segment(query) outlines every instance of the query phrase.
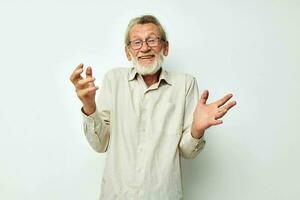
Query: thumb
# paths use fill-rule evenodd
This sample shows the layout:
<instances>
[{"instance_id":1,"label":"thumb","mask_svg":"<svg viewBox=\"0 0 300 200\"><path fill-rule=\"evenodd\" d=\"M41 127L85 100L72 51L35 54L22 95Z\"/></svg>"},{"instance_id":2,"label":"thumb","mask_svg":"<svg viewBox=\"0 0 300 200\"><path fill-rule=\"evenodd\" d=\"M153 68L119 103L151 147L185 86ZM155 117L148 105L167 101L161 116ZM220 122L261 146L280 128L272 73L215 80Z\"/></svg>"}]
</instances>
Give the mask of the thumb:
<instances>
[{"instance_id":1,"label":"thumb","mask_svg":"<svg viewBox=\"0 0 300 200\"><path fill-rule=\"evenodd\" d=\"M86 78L92 78L92 69L89 65L86 70Z\"/></svg>"},{"instance_id":2,"label":"thumb","mask_svg":"<svg viewBox=\"0 0 300 200\"><path fill-rule=\"evenodd\" d=\"M208 100L209 92L208 90L204 90L202 94L200 99L200 103L205 104L206 104L207 98Z\"/></svg>"}]
</instances>

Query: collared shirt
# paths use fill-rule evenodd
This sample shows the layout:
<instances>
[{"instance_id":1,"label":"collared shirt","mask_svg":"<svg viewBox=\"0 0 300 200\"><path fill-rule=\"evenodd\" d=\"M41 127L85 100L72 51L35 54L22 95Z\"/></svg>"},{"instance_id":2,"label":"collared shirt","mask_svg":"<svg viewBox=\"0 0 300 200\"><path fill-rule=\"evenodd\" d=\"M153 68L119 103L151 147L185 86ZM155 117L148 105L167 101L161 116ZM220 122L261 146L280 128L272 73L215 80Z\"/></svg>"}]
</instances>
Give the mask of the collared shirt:
<instances>
[{"instance_id":1,"label":"collared shirt","mask_svg":"<svg viewBox=\"0 0 300 200\"><path fill-rule=\"evenodd\" d=\"M98 152L107 152L106 162L102 182L100 199L107 200L119 199L132 200L141 199L150 200L175 200L183 198L180 157L193 158L197 156L206 143L203 137L199 139L193 138L191 134L191 127L194 110L198 101L198 91L196 79L189 75L168 71L162 69L158 82L148 87L134 68L118 68L110 71L105 75L104 80L96 100L97 110L91 115L87 116L83 113L83 123L85 136L91 147Z\"/></svg>"}]
</instances>

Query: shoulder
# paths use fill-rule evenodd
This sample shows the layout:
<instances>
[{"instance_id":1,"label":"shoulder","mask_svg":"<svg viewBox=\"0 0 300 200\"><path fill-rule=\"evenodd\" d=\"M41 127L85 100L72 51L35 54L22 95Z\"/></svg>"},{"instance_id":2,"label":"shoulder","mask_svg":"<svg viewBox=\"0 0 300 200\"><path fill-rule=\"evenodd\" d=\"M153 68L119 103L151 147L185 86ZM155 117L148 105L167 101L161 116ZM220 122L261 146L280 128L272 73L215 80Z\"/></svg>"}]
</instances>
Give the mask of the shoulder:
<instances>
[{"instance_id":1,"label":"shoulder","mask_svg":"<svg viewBox=\"0 0 300 200\"><path fill-rule=\"evenodd\" d=\"M117 68L113 68L109 70L108 70L104 76L104 80L120 80L124 78L127 78L128 76L128 72L130 68L122 67L115 67Z\"/></svg>"},{"instance_id":2,"label":"shoulder","mask_svg":"<svg viewBox=\"0 0 300 200\"><path fill-rule=\"evenodd\" d=\"M168 75L168 78L170 78L170 80L174 82L174 83L179 82L182 84L184 81L185 85L189 85L193 83L197 82L195 77L187 73L179 72L178 71L166 70Z\"/></svg>"},{"instance_id":3,"label":"shoulder","mask_svg":"<svg viewBox=\"0 0 300 200\"><path fill-rule=\"evenodd\" d=\"M113 68L108 71L107 71L105 76L108 77L118 76L127 75L129 68L121 67L115 67L117 68Z\"/></svg>"},{"instance_id":4,"label":"shoulder","mask_svg":"<svg viewBox=\"0 0 300 200\"><path fill-rule=\"evenodd\" d=\"M186 95L192 92L192 93L198 91L198 87L196 78L193 76L187 73L180 72L174 71L168 71L168 77L171 83L174 83L174 88L176 88L179 90L183 89L181 90L185 91L185 95Z\"/></svg>"}]
</instances>

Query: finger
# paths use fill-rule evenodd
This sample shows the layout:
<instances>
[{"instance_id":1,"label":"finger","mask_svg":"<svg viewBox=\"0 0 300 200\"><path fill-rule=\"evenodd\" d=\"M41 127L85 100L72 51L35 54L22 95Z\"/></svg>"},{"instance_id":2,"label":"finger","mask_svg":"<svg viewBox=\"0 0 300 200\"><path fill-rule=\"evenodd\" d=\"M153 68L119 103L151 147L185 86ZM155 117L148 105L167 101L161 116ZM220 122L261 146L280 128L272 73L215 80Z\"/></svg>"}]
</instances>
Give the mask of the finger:
<instances>
[{"instance_id":1,"label":"finger","mask_svg":"<svg viewBox=\"0 0 300 200\"><path fill-rule=\"evenodd\" d=\"M224 110L228 111L229 110L234 106L236 105L236 101L232 101L228 103L222 107L219 107L219 112L222 112Z\"/></svg>"},{"instance_id":2,"label":"finger","mask_svg":"<svg viewBox=\"0 0 300 200\"><path fill-rule=\"evenodd\" d=\"M200 103L205 104L206 104L209 94L209 92L210 91L207 90L203 91L203 92L200 99Z\"/></svg>"},{"instance_id":3,"label":"finger","mask_svg":"<svg viewBox=\"0 0 300 200\"><path fill-rule=\"evenodd\" d=\"M92 77L92 69L89 65L86 70L86 78L88 78Z\"/></svg>"},{"instance_id":4,"label":"finger","mask_svg":"<svg viewBox=\"0 0 300 200\"><path fill-rule=\"evenodd\" d=\"M84 88L96 86L95 85L94 83L95 79L93 76L92 78L88 78L80 80L76 83L76 89L80 89Z\"/></svg>"},{"instance_id":5,"label":"finger","mask_svg":"<svg viewBox=\"0 0 300 200\"><path fill-rule=\"evenodd\" d=\"M223 108L225 109L220 110L215 116L215 120L216 119L222 118L227 112L227 109Z\"/></svg>"},{"instance_id":6,"label":"finger","mask_svg":"<svg viewBox=\"0 0 300 200\"><path fill-rule=\"evenodd\" d=\"M218 125L223 123L223 121L221 120L215 120L213 123L213 125Z\"/></svg>"},{"instance_id":7,"label":"finger","mask_svg":"<svg viewBox=\"0 0 300 200\"><path fill-rule=\"evenodd\" d=\"M216 101L216 102L218 106L219 107L223 105L231 98L232 98L233 95L232 94L228 94L226 95L222 98Z\"/></svg>"},{"instance_id":8,"label":"finger","mask_svg":"<svg viewBox=\"0 0 300 200\"><path fill-rule=\"evenodd\" d=\"M84 63L80 63L75 69L75 70L80 69L82 69L84 65L82 64Z\"/></svg>"},{"instance_id":9,"label":"finger","mask_svg":"<svg viewBox=\"0 0 300 200\"><path fill-rule=\"evenodd\" d=\"M228 110L229 110L236 105L236 101L233 101L229 102L229 103L225 105L228 112Z\"/></svg>"},{"instance_id":10,"label":"finger","mask_svg":"<svg viewBox=\"0 0 300 200\"><path fill-rule=\"evenodd\" d=\"M215 119L218 119L223 117L228 111L229 110L234 106L236 105L236 101L233 101L229 103L222 107L223 108L219 110L215 117Z\"/></svg>"},{"instance_id":11,"label":"finger","mask_svg":"<svg viewBox=\"0 0 300 200\"><path fill-rule=\"evenodd\" d=\"M77 91L77 95L80 97L86 97L84 96L95 94L96 90L100 89L99 88L98 86L93 86L95 87L91 87L80 90Z\"/></svg>"},{"instance_id":12,"label":"finger","mask_svg":"<svg viewBox=\"0 0 300 200\"><path fill-rule=\"evenodd\" d=\"M76 69L78 68L76 68L73 72L70 77L71 82L74 84L76 84L77 81L82 79L82 76L80 75L83 71L83 69L81 68Z\"/></svg>"}]
</instances>

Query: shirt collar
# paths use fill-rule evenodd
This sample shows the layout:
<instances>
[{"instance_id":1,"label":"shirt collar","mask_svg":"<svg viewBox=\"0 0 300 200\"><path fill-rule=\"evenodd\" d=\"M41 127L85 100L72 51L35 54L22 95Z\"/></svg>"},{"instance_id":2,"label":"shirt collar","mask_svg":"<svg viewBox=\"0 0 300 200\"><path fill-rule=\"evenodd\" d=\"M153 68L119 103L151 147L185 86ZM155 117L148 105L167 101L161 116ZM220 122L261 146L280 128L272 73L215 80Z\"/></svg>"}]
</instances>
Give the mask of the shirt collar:
<instances>
[{"instance_id":1,"label":"shirt collar","mask_svg":"<svg viewBox=\"0 0 300 200\"><path fill-rule=\"evenodd\" d=\"M163 79L167 84L172 85L172 83L170 75L165 69L161 68L161 71L158 82L160 83ZM138 73L136 69L133 67L129 69L128 80L128 81L132 81L133 80L137 77Z\"/></svg>"}]
</instances>

